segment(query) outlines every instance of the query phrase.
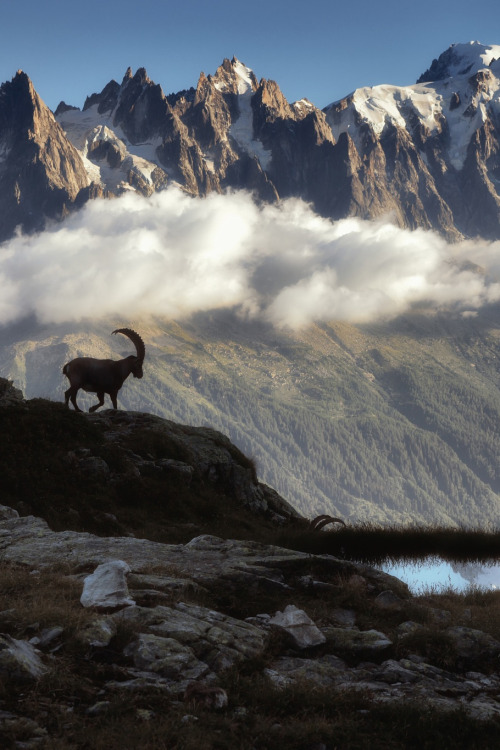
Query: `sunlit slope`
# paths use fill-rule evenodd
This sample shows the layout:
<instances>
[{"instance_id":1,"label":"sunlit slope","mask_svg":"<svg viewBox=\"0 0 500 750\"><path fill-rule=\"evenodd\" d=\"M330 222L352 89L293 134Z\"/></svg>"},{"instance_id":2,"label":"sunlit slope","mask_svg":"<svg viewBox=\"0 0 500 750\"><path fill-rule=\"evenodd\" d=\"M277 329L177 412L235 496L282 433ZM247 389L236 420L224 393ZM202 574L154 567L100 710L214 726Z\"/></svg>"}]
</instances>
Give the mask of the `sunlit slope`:
<instances>
[{"instance_id":1,"label":"sunlit slope","mask_svg":"<svg viewBox=\"0 0 500 750\"><path fill-rule=\"evenodd\" d=\"M189 424L209 424L228 434L242 450L256 459L260 476L307 516L329 511L350 520L460 524L468 526L496 525L500 516L500 381L499 364L500 318L498 309L491 309L471 318L420 314L373 326L334 324L313 326L298 332L278 330L262 324L242 322L226 312L199 316L187 322L134 323L146 340L145 378L141 381L127 380L118 401L123 408L148 411ZM46 330L29 324L1 333L1 375L12 378L31 397L39 395L62 399L66 383L59 371L66 360L79 354L116 358L131 353L124 342L118 343L110 335L114 325ZM82 407L94 402L92 397L79 395Z\"/></svg>"}]
</instances>

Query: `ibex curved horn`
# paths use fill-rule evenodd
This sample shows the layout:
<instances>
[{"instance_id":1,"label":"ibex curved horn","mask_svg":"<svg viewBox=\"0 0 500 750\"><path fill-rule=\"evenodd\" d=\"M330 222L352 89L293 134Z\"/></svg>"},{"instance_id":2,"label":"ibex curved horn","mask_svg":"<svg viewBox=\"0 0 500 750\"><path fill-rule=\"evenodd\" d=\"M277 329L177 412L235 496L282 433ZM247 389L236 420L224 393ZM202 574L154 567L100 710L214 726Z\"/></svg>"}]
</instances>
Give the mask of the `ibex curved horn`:
<instances>
[{"instance_id":1,"label":"ibex curved horn","mask_svg":"<svg viewBox=\"0 0 500 750\"><path fill-rule=\"evenodd\" d=\"M328 515L323 514L311 520L310 523L311 528L317 531L321 530L325 526L330 523L339 523L346 526L345 522L342 519Z\"/></svg>"},{"instance_id":2,"label":"ibex curved horn","mask_svg":"<svg viewBox=\"0 0 500 750\"><path fill-rule=\"evenodd\" d=\"M127 328L113 330L112 334L121 333L129 338L135 345L138 359L143 363L145 356L145 345L142 339L139 334L131 329Z\"/></svg>"}]
</instances>

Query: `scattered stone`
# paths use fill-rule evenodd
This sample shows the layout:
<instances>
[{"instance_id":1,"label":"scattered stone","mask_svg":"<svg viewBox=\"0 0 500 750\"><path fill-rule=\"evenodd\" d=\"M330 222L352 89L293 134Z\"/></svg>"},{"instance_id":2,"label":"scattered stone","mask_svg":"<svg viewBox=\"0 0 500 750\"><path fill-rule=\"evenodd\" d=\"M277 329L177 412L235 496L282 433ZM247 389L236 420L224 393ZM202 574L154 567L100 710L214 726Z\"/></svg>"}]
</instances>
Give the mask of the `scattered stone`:
<instances>
[{"instance_id":1,"label":"scattered stone","mask_svg":"<svg viewBox=\"0 0 500 750\"><path fill-rule=\"evenodd\" d=\"M496 659L498 664L498 658L500 654L500 643L490 635L478 630L462 626L453 626L447 628L444 632L452 641L457 653L462 657L469 661L481 659Z\"/></svg>"},{"instance_id":2,"label":"scattered stone","mask_svg":"<svg viewBox=\"0 0 500 750\"><path fill-rule=\"evenodd\" d=\"M226 691L221 688L216 686L206 685L200 682L191 682L185 690L183 698L185 702L192 702L198 706L205 708L218 709L227 707L228 703L228 697Z\"/></svg>"},{"instance_id":3,"label":"scattered stone","mask_svg":"<svg viewBox=\"0 0 500 750\"><path fill-rule=\"evenodd\" d=\"M269 621L269 624L280 628L287 632L291 637L296 647L304 649L320 645L326 642L326 638L304 611L299 609L293 604L287 606L283 612L278 611Z\"/></svg>"},{"instance_id":4,"label":"scattered stone","mask_svg":"<svg viewBox=\"0 0 500 750\"><path fill-rule=\"evenodd\" d=\"M356 620L356 614L354 610L338 608L334 608L330 614L333 620L339 625L346 627L354 627Z\"/></svg>"},{"instance_id":5,"label":"scattered stone","mask_svg":"<svg viewBox=\"0 0 500 750\"><path fill-rule=\"evenodd\" d=\"M40 649L48 649L52 651L54 650L54 645L57 641L60 646L61 637L64 632L64 628L60 626L56 626L51 628L46 628L42 630L39 636L36 636L30 639L30 643Z\"/></svg>"},{"instance_id":6,"label":"scattered stone","mask_svg":"<svg viewBox=\"0 0 500 750\"><path fill-rule=\"evenodd\" d=\"M393 609L396 614L409 596L407 587L395 578L374 569L326 555L314 556L314 576L302 575L312 556L251 541L226 540L210 535L197 536L187 544L165 545L141 539L99 537L77 532L52 532L42 520L8 514L0 523L0 560L31 566L38 574L47 566L63 562L73 569L100 566L85 579L84 592L91 602L89 579L98 580L97 572L115 569L119 584L100 588L100 613L94 613L76 634L86 658L113 658L112 642L118 631L129 634L129 642L117 656L112 672L115 679L104 683L88 713L89 718L107 710L109 691L138 692L154 688L177 700L181 697L207 707L224 707L228 698L217 685L219 673L244 661L263 657L272 627L280 627L291 636L296 650L321 645L314 658L303 658L288 647L263 672L279 687L304 682L337 690L367 691L374 703L418 699L440 710L462 708L479 719L500 718L500 675L491 669L500 655L500 643L486 633L466 627L451 625L451 613L413 602L412 611L420 622L402 621L396 629L398 643L423 628L430 620L438 624L458 657L458 672L446 671L428 662L428 657L416 653L397 660L397 649L384 632L356 629L356 610L336 608L329 611L330 621L338 625L318 629L305 612L290 604L283 612L255 614L243 621L206 607L177 601L180 595L198 591L205 596L221 589L240 596L251 587L253 595L276 586L290 592L319 591L328 585L330 593L341 589L325 581L349 580L382 609ZM0 642L0 676L7 682L37 679L47 671L33 645L53 652L65 639L61 626L42 629L37 621L23 631L33 636L30 643L3 636ZM10 628L16 617L15 609L0 613L0 621ZM13 667L5 658L14 645L22 654ZM35 669L25 671L27 655L34 659ZM137 714L137 720L149 720L155 717ZM137 593L141 606L132 606ZM133 597L126 584L133 585Z\"/></svg>"},{"instance_id":7,"label":"scattered stone","mask_svg":"<svg viewBox=\"0 0 500 750\"><path fill-rule=\"evenodd\" d=\"M419 630L423 630L423 626L419 623L412 621L406 621L399 624L396 630L397 636L401 640L419 631Z\"/></svg>"},{"instance_id":8,"label":"scattered stone","mask_svg":"<svg viewBox=\"0 0 500 750\"><path fill-rule=\"evenodd\" d=\"M109 610L134 605L134 601L129 595L126 576L130 571L129 565L121 560L116 560L98 566L92 575L85 578L83 592L80 600L82 605L87 608L92 607L96 609Z\"/></svg>"},{"instance_id":9,"label":"scattered stone","mask_svg":"<svg viewBox=\"0 0 500 750\"><path fill-rule=\"evenodd\" d=\"M262 656L267 642L267 634L253 625L204 607L179 602L171 607L157 606L153 608L135 607L125 609L110 617L116 623L127 623L137 630L172 640L190 649L195 656L206 664L216 673L229 668L243 660ZM193 674L191 679L198 679Z\"/></svg>"},{"instance_id":10,"label":"scattered stone","mask_svg":"<svg viewBox=\"0 0 500 750\"><path fill-rule=\"evenodd\" d=\"M0 710L0 736L4 738L8 737L14 744L9 743L8 747L14 747L20 750L29 750L44 747L48 736L47 730L41 727L33 720L27 717L19 716L8 711L4 711Z\"/></svg>"},{"instance_id":11,"label":"scattered stone","mask_svg":"<svg viewBox=\"0 0 500 750\"><path fill-rule=\"evenodd\" d=\"M394 660L387 660L381 664L380 672L377 675L377 679L390 684L405 683L410 683L415 682L418 678L417 674L413 671L404 667L398 662Z\"/></svg>"},{"instance_id":12,"label":"scattered stone","mask_svg":"<svg viewBox=\"0 0 500 750\"><path fill-rule=\"evenodd\" d=\"M359 659L363 658L367 659L371 658L378 657L391 647L392 643L384 633L373 629L366 631L360 631L350 628L339 628L329 627L323 629L329 647L336 653L340 653L341 656L347 655Z\"/></svg>"},{"instance_id":13,"label":"scattered stone","mask_svg":"<svg viewBox=\"0 0 500 750\"><path fill-rule=\"evenodd\" d=\"M15 639L8 635L0 635L0 675L6 683L27 682L35 681L42 677L47 671L35 647L26 641Z\"/></svg>"},{"instance_id":14,"label":"scattered stone","mask_svg":"<svg viewBox=\"0 0 500 750\"><path fill-rule=\"evenodd\" d=\"M272 662L268 668L264 669L264 673L278 688L286 687L297 682L307 681L322 687L330 687L336 684L347 669L346 663L335 655L327 654L315 659L306 659L295 657L281 657Z\"/></svg>"},{"instance_id":15,"label":"scattered stone","mask_svg":"<svg viewBox=\"0 0 500 750\"><path fill-rule=\"evenodd\" d=\"M95 648L104 648L108 646L117 632L117 625L112 619L108 618L97 617L84 625L76 634L76 640L85 646Z\"/></svg>"},{"instance_id":16,"label":"scattered stone","mask_svg":"<svg viewBox=\"0 0 500 750\"><path fill-rule=\"evenodd\" d=\"M390 590L386 590L377 595L374 601L376 605L382 608L387 609L396 609L401 608L404 602L401 598L397 596L394 592Z\"/></svg>"},{"instance_id":17,"label":"scattered stone","mask_svg":"<svg viewBox=\"0 0 500 750\"><path fill-rule=\"evenodd\" d=\"M135 666L139 669L155 673L173 680L197 680L201 677L207 676L210 670L207 664L197 659L190 647L183 645L176 640L151 634L140 634L134 642L124 649L124 657L131 657Z\"/></svg>"}]
</instances>

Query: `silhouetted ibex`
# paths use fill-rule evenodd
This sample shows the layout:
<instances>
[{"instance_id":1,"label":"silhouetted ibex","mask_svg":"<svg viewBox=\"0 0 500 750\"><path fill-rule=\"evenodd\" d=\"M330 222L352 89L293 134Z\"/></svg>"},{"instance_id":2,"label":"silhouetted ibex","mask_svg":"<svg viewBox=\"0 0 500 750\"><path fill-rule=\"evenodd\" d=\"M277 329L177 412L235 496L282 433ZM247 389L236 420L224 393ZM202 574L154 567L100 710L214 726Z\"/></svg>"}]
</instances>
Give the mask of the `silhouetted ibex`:
<instances>
[{"instance_id":1,"label":"silhouetted ibex","mask_svg":"<svg viewBox=\"0 0 500 750\"><path fill-rule=\"evenodd\" d=\"M145 355L145 346L141 337L134 331L128 328L121 328L112 332L113 334L121 333L129 337L136 347L136 356L132 355L117 361L106 359L98 359L87 357L79 357L67 363L62 370L70 382L70 387L65 393L65 402L68 407L70 399L76 411L83 411L77 406L76 395L80 389L96 394L100 402L89 408L89 412L93 412L104 405L104 395L109 394L114 409L117 409L117 395L127 377L132 373L135 378L143 378L142 367Z\"/></svg>"}]
</instances>

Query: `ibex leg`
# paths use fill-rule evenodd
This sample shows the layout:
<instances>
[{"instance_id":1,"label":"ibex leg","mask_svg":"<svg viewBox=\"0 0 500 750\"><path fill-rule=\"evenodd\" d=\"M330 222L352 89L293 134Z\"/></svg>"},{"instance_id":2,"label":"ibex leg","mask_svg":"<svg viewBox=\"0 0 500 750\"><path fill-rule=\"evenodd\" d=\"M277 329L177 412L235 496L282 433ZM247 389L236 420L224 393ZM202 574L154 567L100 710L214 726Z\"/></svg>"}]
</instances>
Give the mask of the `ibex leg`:
<instances>
[{"instance_id":1,"label":"ibex leg","mask_svg":"<svg viewBox=\"0 0 500 750\"><path fill-rule=\"evenodd\" d=\"M76 400L76 395L79 389L71 387L65 392L65 400L66 406L69 406L69 401L70 399L76 411L82 411L78 406Z\"/></svg>"},{"instance_id":2,"label":"ibex leg","mask_svg":"<svg viewBox=\"0 0 500 750\"><path fill-rule=\"evenodd\" d=\"M104 405L104 392L97 392L97 396L99 400L99 403L89 408L89 412L91 413L95 411L99 408Z\"/></svg>"}]
</instances>

